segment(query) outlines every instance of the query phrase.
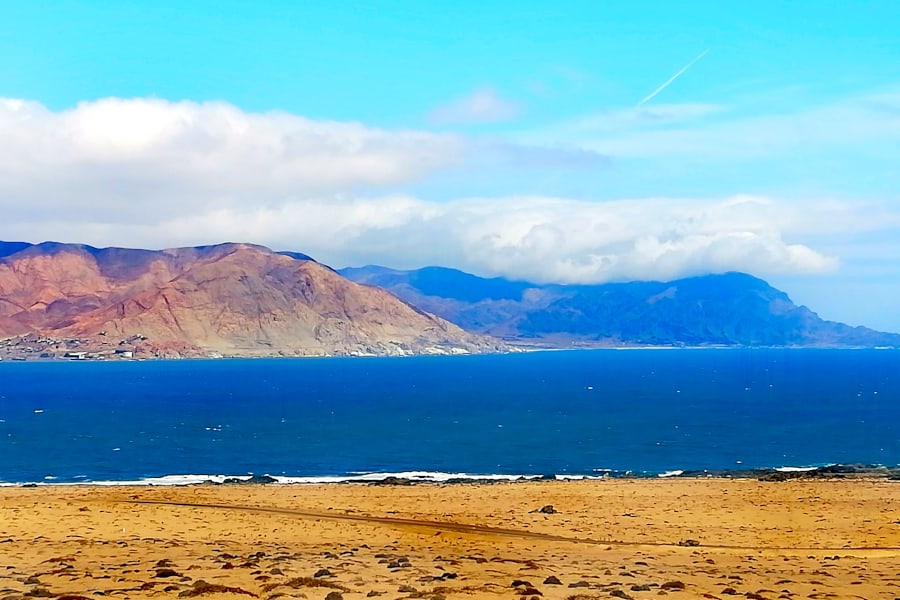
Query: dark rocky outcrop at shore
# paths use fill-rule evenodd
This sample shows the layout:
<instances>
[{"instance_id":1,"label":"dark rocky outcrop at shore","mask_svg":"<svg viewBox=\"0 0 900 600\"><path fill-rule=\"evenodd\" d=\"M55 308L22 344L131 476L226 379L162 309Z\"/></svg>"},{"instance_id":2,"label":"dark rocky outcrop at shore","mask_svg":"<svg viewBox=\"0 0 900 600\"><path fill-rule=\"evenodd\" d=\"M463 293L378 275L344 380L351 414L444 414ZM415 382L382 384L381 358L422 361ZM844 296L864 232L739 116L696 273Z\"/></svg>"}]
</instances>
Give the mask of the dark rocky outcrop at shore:
<instances>
[{"instance_id":1,"label":"dark rocky outcrop at shore","mask_svg":"<svg viewBox=\"0 0 900 600\"><path fill-rule=\"evenodd\" d=\"M671 477L686 478L727 478L758 479L759 481L778 482L801 479L844 479L857 478L900 479L900 467L889 467L881 465L867 464L834 464L815 468L781 469L752 469L730 470L686 470ZM653 475L638 475L629 473L623 477L652 477ZM611 477L622 477L622 475L612 474Z\"/></svg>"},{"instance_id":2,"label":"dark rocky outcrop at shore","mask_svg":"<svg viewBox=\"0 0 900 600\"><path fill-rule=\"evenodd\" d=\"M405 478L393 476L389 476L382 479L370 482L370 485L379 486L409 486L414 484L415 482L409 478Z\"/></svg>"},{"instance_id":3,"label":"dark rocky outcrop at shore","mask_svg":"<svg viewBox=\"0 0 900 600\"><path fill-rule=\"evenodd\" d=\"M278 483L278 480L268 475L254 475L248 478L227 478L221 483L228 485L243 485L266 484Z\"/></svg>"},{"instance_id":4,"label":"dark rocky outcrop at shore","mask_svg":"<svg viewBox=\"0 0 900 600\"><path fill-rule=\"evenodd\" d=\"M798 479L826 479L863 478L884 478L892 480L900 480L900 467L891 468L878 465L830 465L809 470L799 471L779 471L767 472L757 477L761 481L777 482Z\"/></svg>"}]
</instances>

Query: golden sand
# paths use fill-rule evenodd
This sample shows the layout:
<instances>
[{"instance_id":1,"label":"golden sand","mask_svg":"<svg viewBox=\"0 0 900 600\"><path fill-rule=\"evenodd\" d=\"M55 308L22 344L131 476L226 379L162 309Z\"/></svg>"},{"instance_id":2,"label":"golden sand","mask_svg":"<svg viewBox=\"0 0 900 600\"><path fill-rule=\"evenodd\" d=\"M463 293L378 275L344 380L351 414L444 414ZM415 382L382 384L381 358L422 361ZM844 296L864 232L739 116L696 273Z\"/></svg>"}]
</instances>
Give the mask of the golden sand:
<instances>
[{"instance_id":1,"label":"golden sand","mask_svg":"<svg viewBox=\"0 0 900 600\"><path fill-rule=\"evenodd\" d=\"M777 483L723 479L689 480L680 479L397 486L344 485L139 487L119 488L78 487L0 488L0 600L40 597L129 598L391 598L645 598L666 594L679 598L900 598L900 482L877 480L797 480ZM545 505L553 505L555 513L536 512Z\"/></svg>"}]
</instances>

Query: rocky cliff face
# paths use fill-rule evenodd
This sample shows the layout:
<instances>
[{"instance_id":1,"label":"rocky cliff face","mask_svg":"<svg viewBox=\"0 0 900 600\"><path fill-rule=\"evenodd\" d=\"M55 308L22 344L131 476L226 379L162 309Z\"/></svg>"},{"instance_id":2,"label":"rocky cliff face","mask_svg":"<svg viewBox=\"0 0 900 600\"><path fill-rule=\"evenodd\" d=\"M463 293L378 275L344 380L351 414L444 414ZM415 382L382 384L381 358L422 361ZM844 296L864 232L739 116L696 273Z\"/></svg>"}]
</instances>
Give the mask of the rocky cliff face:
<instances>
[{"instance_id":1,"label":"rocky cliff face","mask_svg":"<svg viewBox=\"0 0 900 600\"><path fill-rule=\"evenodd\" d=\"M453 324L415 308L382 289L358 285L314 261L276 253L255 245L235 244L156 251L121 249L47 243L23 248L4 246L12 252L0 256L0 338L32 333L61 343L67 339L83 340L82 345L133 347L138 353L168 355L329 355L362 354L390 355L495 351L503 348L488 338L467 333Z\"/></svg>"}]
</instances>

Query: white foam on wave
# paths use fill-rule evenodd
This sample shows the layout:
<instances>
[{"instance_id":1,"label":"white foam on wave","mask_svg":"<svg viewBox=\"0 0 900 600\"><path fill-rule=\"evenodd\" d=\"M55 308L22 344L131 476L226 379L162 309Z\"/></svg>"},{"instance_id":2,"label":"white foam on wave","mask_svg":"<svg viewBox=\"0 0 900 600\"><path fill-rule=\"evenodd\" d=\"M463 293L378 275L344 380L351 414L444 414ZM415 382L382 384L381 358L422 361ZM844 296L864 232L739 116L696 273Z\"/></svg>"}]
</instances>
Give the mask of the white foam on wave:
<instances>
[{"instance_id":1,"label":"white foam on wave","mask_svg":"<svg viewBox=\"0 0 900 600\"><path fill-rule=\"evenodd\" d=\"M422 471L392 472L391 473L373 472L359 472L348 475L296 476L266 475L275 480L275 484L322 484L345 483L368 483L377 482L390 478L404 479L416 482L427 482L438 483L461 480L482 481L511 481L540 479L542 475L526 474L520 475L453 473ZM51 483L44 481L13 483L0 481L0 487L27 485L49 486L53 485L90 486L181 486L213 483L222 485L226 480L249 481L254 475L182 474L129 480L83 480ZM568 476L574 479L580 476Z\"/></svg>"},{"instance_id":2,"label":"white foam on wave","mask_svg":"<svg viewBox=\"0 0 900 600\"><path fill-rule=\"evenodd\" d=\"M685 472L682 470L671 470L656 475L661 478L676 477L681 475Z\"/></svg>"},{"instance_id":3,"label":"white foam on wave","mask_svg":"<svg viewBox=\"0 0 900 600\"><path fill-rule=\"evenodd\" d=\"M161 486L189 485L207 483L222 483L227 479L233 478L240 479L250 479L249 475L237 476L188 474L190 475L172 475L131 480L90 480L83 476L78 476L76 481L53 482L45 481L23 482L18 483L0 482L0 486L4 487L28 485L43 486L59 485L74 486L146 486L150 485Z\"/></svg>"},{"instance_id":4,"label":"white foam on wave","mask_svg":"<svg viewBox=\"0 0 900 600\"><path fill-rule=\"evenodd\" d=\"M278 475L266 475L274 480L273 485L314 484L367 484L392 478L424 483L444 483L450 481L493 481L497 482L530 481L545 479L547 475L527 474L476 474L460 472L453 473L428 471L378 472L356 471L346 475L292 476ZM76 476L74 481L60 481L50 476L43 481L21 482L0 481L0 487L33 486L179 486L206 484L222 484L227 480L248 481L255 477L251 474L235 475L209 474L180 474L124 480L91 480L83 475ZM611 469L594 469L594 474L555 474L552 479L563 481L600 480L620 476L634 476L632 471L615 471ZM778 472L806 472L813 471L821 467L809 466L783 466L772 469ZM655 474L659 478L677 477L684 474L685 470L677 469ZM653 472L642 472L642 476L653 476Z\"/></svg>"}]
</instances>

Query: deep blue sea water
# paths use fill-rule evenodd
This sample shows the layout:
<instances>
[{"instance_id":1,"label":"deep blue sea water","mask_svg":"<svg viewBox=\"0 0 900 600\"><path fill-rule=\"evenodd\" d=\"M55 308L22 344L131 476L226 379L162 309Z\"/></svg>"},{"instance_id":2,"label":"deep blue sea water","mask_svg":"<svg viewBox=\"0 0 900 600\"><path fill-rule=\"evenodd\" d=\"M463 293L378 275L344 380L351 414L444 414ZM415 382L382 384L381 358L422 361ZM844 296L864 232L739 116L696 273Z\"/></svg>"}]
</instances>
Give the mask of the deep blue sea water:
<instances>
[{"instance_id":1,"label":"deep blue sea water","mask_svg":"<svg viewBox=\"0 0 900 600\"><path fill-rule=\"evenodd\" d=\"M292 477L416 471L481 474L550 474L595 475L607 470L659 473L672 470L737 469L852 463L900 465L900 350L711 349L707 350L600 350L452 357L209 360L205 361L0 363L0 482L128 481L167 475L265 473Z\"/></svg>"}]
</instances>

